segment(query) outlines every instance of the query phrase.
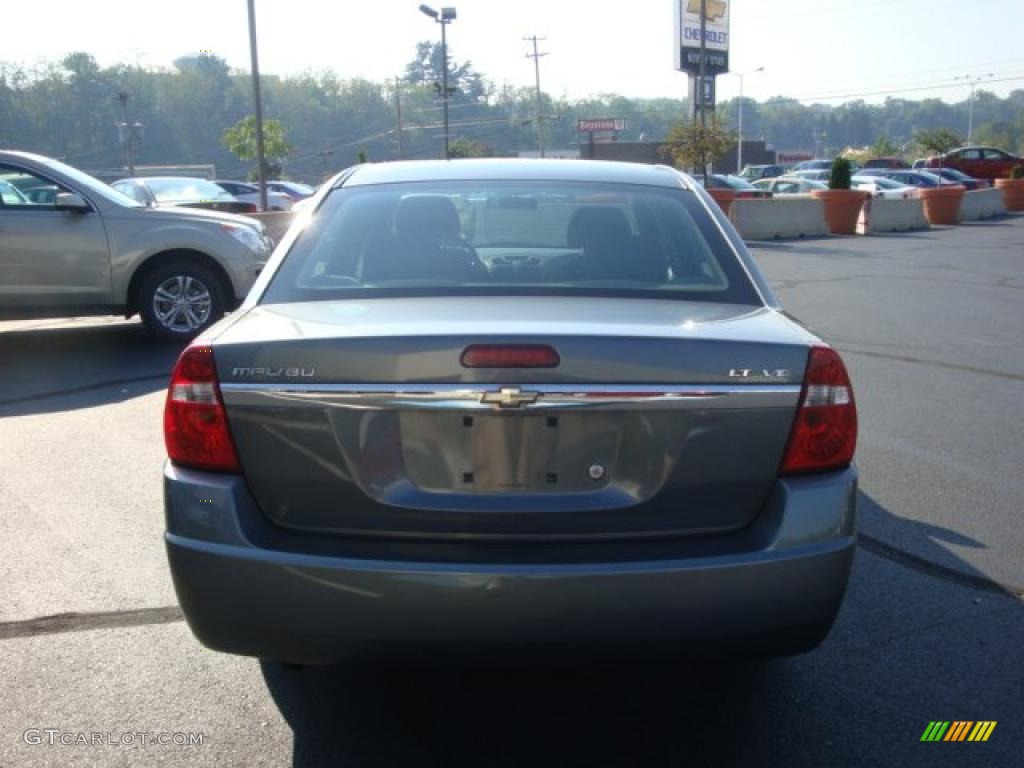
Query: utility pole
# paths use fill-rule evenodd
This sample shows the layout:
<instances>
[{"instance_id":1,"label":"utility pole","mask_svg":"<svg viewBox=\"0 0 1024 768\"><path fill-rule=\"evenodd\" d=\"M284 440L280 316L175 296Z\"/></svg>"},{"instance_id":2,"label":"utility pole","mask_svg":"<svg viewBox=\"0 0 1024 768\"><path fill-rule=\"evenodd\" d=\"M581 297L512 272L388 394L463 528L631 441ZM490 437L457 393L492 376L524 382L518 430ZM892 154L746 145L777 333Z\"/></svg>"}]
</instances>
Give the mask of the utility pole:
<instances>
[{"instance_id":1,"label":"utility pole","mask_svg":"<svg viewBox=\"0 0 1024 768\"><path fill-rule=\"evenodd\" d=\"M533 54L527 54L526 57L534 59L535 73L536 95L536 117L539 154L541 158L545 157L543 126L542 97L540 78L539 59L543 56L548 55L548 52L538 52L538 40L542 41L547 38L539 38L535 35L523 38L526 41L531 41L533 48Z\"/></svg>"},{"instance_id":2,"label":"utility pole","mask_svg":"<svg viewBox=\"0 0 1024 768\"><path fill-rule=\"evenodd\" d=\"M442 41L442 58L443 62L442 77L442 89L444 132L444 159L448 160L450 156L449 102L448 77L448 57L446 37L446 29L447 25L442 17L441 23Z\"/></svg>"},{"instance_id":3,"label":"utility pole","mask_svg":"<svg viewBox=\"0 0 1024 768\"><path fill-rule=\"evenodd\" d=\"M395 94L397 118L397 134L398 156L400 160L404 157L403 147L403 126L402 117L401 94L401 83L400 79L397 75L395 78Z\"/></svg>"},{"instance_id":4,"label":"utility pole","mask_svg":"<svg viewBox=\"0 0 1024 768\"><path fill-rule=\"evenodd\" d=\"M700 113L700 123L702 130L706 127L706 112L704 103L706 67L706 27L707 15L706 0L701 0L700 15L700 48L699 79L698 86L695 90L695 95ZM703 179L706 188L708 180L707 165L705 161L702 169Z\"/></svg>"},{"instance_id":5,"label":"utility pole","mask_svg":"<svg viewBox=\"0 0 1024 768\"><path fill-rule=\"evenodd\" d=\"M955 77L954 80L963 80L968 82L970 88L969 97L969 117L967 137L967 143L969 146L972 142L973 124L973 107L975 87L984 80L994 77L994 72L979 76L973 76L967 75Z\"/></svg>"},{"instance_id":6,"label":"utility pole","mask_svg":"<svg viewBox=\"0 0 1024 768\"><path fill-rule=\"evenodd\" d=\"M128 177L135 177L134 155L135 147L142 129L142 124L138 122L132 123L129 119L128 104L130 96L126 91L121 91L117 95L122 111L122 121L117 124L120 142L124 149Z\"/></svg>"},{"instance_id":7,"label":"utility pole","mask_svg":"<svg viewBox=\"0 0 1024 768\"><path fill-rule=\"evenodd\" d=\"M334 151L325 149L320 151L317 153L321 158L323 165L323 170L324 178L326 179L328 172L328 158L334 154Z\"/></svg>"},{"instance_id":8,"label":"utility pole","mask_svg":"<svg viewBox=\"0 0 1024 768\"><path fill-rule=\"evenodd\" d=\"M267 211L266 169L261 96L259 74L254 0L248 0L248 15L251 68L253 85L258 172L259 202L260 211Z\"/></svg>"}]
</instances>

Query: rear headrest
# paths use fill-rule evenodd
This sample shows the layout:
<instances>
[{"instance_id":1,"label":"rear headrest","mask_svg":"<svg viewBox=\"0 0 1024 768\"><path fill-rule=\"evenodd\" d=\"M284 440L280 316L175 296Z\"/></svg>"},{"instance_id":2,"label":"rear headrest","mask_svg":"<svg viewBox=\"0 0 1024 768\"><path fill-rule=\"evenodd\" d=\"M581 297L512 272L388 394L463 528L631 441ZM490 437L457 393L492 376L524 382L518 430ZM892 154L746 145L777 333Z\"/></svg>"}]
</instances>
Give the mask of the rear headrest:
<instances>
[{"instance_id":1,"label":"rear headrest","mask_svg":"<svg viewBox=\"0 0 1024 768\"><path fill-rule=\"evenodd\" d=\"M405 198L400 202L395 215L395 228L399 236L435 239L457 239L460 235L460 223L455 206L449 198L438 195L419 195Z\"/></svg>"},{"instance_id":2,"label":"rear headrest","mask_svg":"<svg viewBox=\"0 0 1024 768\"><path fill-rule=\"evenodd\" d=\"M619 243L632 237L632 231L625 213L621 209L608 206L588 206L577 209L570 219L567 234L568 246L581 249L589 244L597 244L608 241Z\"/></svg>"}]
</instances>

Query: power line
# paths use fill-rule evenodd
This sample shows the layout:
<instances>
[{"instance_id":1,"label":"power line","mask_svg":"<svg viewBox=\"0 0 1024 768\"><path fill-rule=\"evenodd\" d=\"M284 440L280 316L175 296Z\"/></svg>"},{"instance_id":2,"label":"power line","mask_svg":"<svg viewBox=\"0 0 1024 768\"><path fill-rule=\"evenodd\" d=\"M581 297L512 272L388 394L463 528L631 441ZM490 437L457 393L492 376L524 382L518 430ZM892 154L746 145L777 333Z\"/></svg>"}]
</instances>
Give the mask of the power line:
<instances>
[{"instance_id":1,"label":"power line","mask_svg":"<svg viewBox=\"0 0 1024 768\"><path fill-rule=\"evenodd\" d=\"M801 97L783 97L787 100L798 102L809 102L817 100L827 100L896 94L932 90L942 90L957 87L957 83L953 81L946 81L942 83L892 89L847 93L838 93ZM1015 82L1024 80L1024 75L1015 75L984 81L988 83Z\"/></svg>"}]
</instances>

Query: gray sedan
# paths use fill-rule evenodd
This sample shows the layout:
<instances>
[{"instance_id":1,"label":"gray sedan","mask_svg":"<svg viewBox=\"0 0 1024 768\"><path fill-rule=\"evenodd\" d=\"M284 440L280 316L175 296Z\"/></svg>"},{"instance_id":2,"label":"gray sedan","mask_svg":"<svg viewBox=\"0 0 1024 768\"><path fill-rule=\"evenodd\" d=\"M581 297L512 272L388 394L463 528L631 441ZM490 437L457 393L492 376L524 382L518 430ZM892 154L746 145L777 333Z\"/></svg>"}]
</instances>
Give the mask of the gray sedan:
<instances>
[{"instance_id":1,"label":"gray sedan","mask_svg":"<svg viewBox=\"0 0 1024 768\"><path fill-rule=\"evenodd\" d=\"M825 638L843 598L854 550L857 417L850 380L837 351L784 313L734 229L699 183L671 168L600 162L468 160L360 165L324 184L301 222L289 231L238 313L204 333L183 353L172 375L165 413L166 546L176 591L193 633L212 649L298 663L330 663L361 652L389 653L411 646L522 648L729 648L757 654L806 652Z\"/></svg>"}]
</instances>

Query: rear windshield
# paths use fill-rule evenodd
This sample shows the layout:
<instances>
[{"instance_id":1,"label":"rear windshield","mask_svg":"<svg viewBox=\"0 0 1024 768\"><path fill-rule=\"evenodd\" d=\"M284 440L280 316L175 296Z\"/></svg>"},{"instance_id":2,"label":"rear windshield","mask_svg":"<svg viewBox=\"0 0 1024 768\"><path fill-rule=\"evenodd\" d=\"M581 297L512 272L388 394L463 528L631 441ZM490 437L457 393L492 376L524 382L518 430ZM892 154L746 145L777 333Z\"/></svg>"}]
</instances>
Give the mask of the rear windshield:
<instances>
[{"instance_id":1,"label":"rear windshield","mask_svg":"<svg viewBox=\"0 0 1024 768\"><path fill-rule=\"evenodd\" d=\"M747 273L694 193L680 189L588 183L466 181L359 186L332 191L294 244L261 300L270 303L375 296L490 295L543 294L671 298L757 305L761 303Z\"/></svg>"}]
</instances>

